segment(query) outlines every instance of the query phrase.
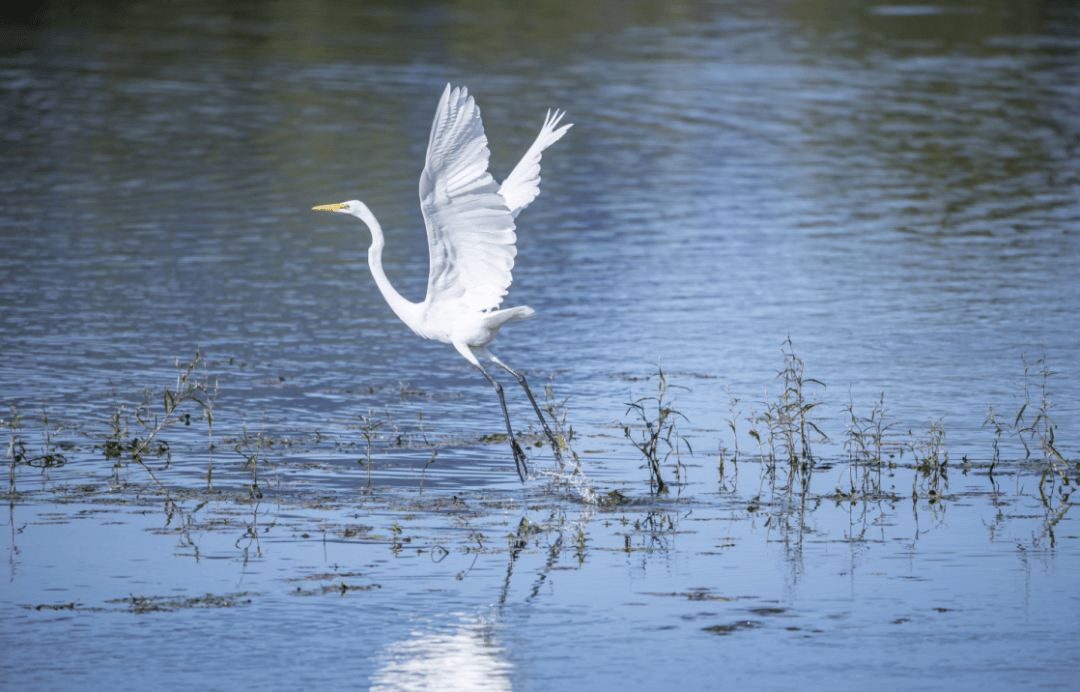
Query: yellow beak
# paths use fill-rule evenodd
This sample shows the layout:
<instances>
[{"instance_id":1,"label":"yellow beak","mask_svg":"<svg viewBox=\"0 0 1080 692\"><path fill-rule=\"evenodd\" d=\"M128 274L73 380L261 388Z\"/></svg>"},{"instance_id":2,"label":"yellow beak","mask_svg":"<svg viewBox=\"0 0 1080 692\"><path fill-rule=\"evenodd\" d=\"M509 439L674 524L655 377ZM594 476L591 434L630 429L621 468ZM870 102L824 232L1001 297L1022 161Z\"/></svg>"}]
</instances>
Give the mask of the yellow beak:
<instances>
[{"instance_id":1,"label":"yellow beak","mask_svg":"<svg viewBox=\"0 0 1080 692\"><path fill-rule=\"evenodd\" d=\"M316 206L312 208L314 210L337 211L348 206L344 203L338 203L336 204L330 204L326 205Z\"/></svg>"}]
</instances>

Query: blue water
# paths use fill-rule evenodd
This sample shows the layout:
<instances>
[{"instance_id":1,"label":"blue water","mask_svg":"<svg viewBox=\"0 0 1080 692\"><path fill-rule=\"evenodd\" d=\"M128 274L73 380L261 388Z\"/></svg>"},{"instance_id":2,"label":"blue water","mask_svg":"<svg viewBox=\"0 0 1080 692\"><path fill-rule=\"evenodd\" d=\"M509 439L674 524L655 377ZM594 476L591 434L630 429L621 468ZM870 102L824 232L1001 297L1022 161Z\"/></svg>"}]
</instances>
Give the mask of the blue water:
<instances>
[{"instance_id":1,"label":"blue water","mask_svg":"<svg viewBox=\"0 0 1080 692\"><path fill-rule=\"evenodd\" d=\"M349 3L83 7L10 17L0 28L0 385L5 445L17 434L32 457L58 443L68 463L56 468L13 467L16 492L8 492L7 584L0 592L0 675L15 689L261 688L488 689L791 687L924 687L945 680L957 688L1071 687L1074 676L1060 646L1076 637L1079 545L1068 492L1057 475L1045 504L1038 488L1046 464L1006 429L995 474L988 406L1010 425L1024 402L1029 425L1045 379L1057 448L1074 468L1080 448L1080 296L1075 267L1080 241L1080 173L1076 111L1080 14L1067 4L888 5L800 1L774 6L721 1L666 7L567 2L529 10L490 4L357 7ZM584 473L601 497L618 489L630 502L593 508L540 473L522 486L504 443L477 443L505 428L491 386L448 346L415 338L382 301L366 268L367 233L351 218L309 212L313 205L363 198L387 230L386 272L406 298L423 298L428 256L416 191L433 110L445 83L469 86L483 113L496 178L502 179L535 137L547 108L566 108L573 129L544 155L542 194L518 219L518 255L507 305L531 305L539 319L504 327L492 350L566 403ZM209 431L200 416L162 432L173 453L148 461L184 512L169 516L145 471L132 461L115 470L102 449L113 411L138 435L135 409L149 387L152 406L198 348L218 386L214 412L214 482L221 495L205 495ZM819 459L805 504L759 461L747 418L777 400L788 336L818 397ZM628 401L655 394L660 357L693 454L663 468L670 492L651 495L648 470L624 436ZM852 484L844 444L849 403L864 418L883 392L897 468L885 469L880 493L851 502L836 495ZM910 465L934 421L944 426L950 463L942 498ZM192 599L211 592L234 605L133 613L124 597ZM258 504L238 441L261 434ZM519 388L503 377L515 426L527 433L533 418ZM363 416L378 420L368 492ZM551 472L548 448L530 448L533 467ZM514 549L523 517L539 528ZM735 398L737 437L729 429L729 396Z\"/></svg>"}]
</instances>

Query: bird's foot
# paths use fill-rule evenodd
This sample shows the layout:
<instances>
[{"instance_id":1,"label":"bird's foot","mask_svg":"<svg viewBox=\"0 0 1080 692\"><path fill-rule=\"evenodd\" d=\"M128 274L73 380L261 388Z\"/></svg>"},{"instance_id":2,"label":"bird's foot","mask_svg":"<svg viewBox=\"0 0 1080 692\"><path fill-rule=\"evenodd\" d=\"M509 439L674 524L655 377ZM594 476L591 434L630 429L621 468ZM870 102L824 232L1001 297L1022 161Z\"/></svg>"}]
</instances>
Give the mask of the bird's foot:
<instances>
[{"instance_id":1,"label":"bird's foot","mask_svg":"<svg viewBox=\"0 0 1080 692\"><path fill-rule=\"evenodd\" d=\"M517 472L522 483L524 483L528 474L527 457L520 446L515 439L511 438L510 441L514 457Z\"/></svg>"}]
</instances>

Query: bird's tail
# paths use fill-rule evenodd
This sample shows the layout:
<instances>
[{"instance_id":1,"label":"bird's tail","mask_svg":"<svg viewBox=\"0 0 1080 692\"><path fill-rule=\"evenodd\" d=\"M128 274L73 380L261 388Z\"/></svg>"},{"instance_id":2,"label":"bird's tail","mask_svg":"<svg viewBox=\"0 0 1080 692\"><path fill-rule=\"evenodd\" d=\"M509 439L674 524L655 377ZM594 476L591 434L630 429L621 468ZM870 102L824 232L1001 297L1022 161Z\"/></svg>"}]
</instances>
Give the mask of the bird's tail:
<instances>
[{"instance_id":1,"label":"bird's tail","mask_svg":"<svg viewBox=\"0 0 1080 692\"><path fill-rule=\"evenodd\" d=\"M488 313L486 321L488 328L496 328L507 322L527 320L536 317L536 312L531 308L524 305Z\"/></svg>"}]
</instances>

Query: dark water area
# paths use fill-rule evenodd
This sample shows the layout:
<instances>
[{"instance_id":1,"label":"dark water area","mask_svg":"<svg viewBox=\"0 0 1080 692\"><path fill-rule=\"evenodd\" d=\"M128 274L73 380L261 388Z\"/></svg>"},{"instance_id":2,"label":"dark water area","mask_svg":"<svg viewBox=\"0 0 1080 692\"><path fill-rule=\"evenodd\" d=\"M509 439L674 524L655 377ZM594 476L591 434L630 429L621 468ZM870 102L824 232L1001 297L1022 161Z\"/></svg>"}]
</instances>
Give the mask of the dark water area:
<instances>
[{"instance_id":1,"label":"dark water area","mask_svg":"<svg viewBox=\"0 0 1080 692\"><path fill-rule=\"evenodd\" d=\"M318 3L37 4L0 21L0 430L15 489L7 492L9 570L0 597L0 675L16 689L143 689L166 678L173 687L423 689L538 689L737 685L921 687L944 680L961 688L1071 687L1071 662L1058 654L1078 632L1080 545L1069 498L1080 455L1080 115L1080 13L1072 3L967 1L944 5L798 0L782 3ZM416 190L437 99L447 82L468 87L482 110L496 179L503 179L536 136L547 109L564 108L575 127L543 155L541 195L519 218L514 282L505 305L531 305L539 319L504 327L492 350L563 400L584 473L604 505L580 502L581 488L556 491L547 447L529 449L537 475L520 485L505 443L480 439L506 430L490 385L447 345L417 339L386 306L367 270L368 234L355 219L310 212L311 206L362 198L387 232L384 266L405 297L422 300L429 264ZM162 431L172 454L148 461L181 514L134 460L104 454L114 412L138 435L137 405L150 390L154 408L197 349L206 361L193 372L217 383L212 431L196 405L190 421ZM784 339L802 361L816 425L812 474L762 462L752 431L783 393ZM655 393L660 358L692 453L663 467L670 491L659 495L622 426L637 422L626 403ZM889 462L852 467L852 411L866 421L883 395ZM1060 460L1028 432L1045 403ZM529 435L528 401L504 377L513 419ZM245 455L257 450L262 498L253 498ZM216 496L204 490L212 434ZM944 484L925 466L949 453ZM367 482L365 430L373 438L370 491ZM89 675L107 659L120 663L111 673ZM51 448L65 463L41 462Z\"/></svg>"}]
</instances>

